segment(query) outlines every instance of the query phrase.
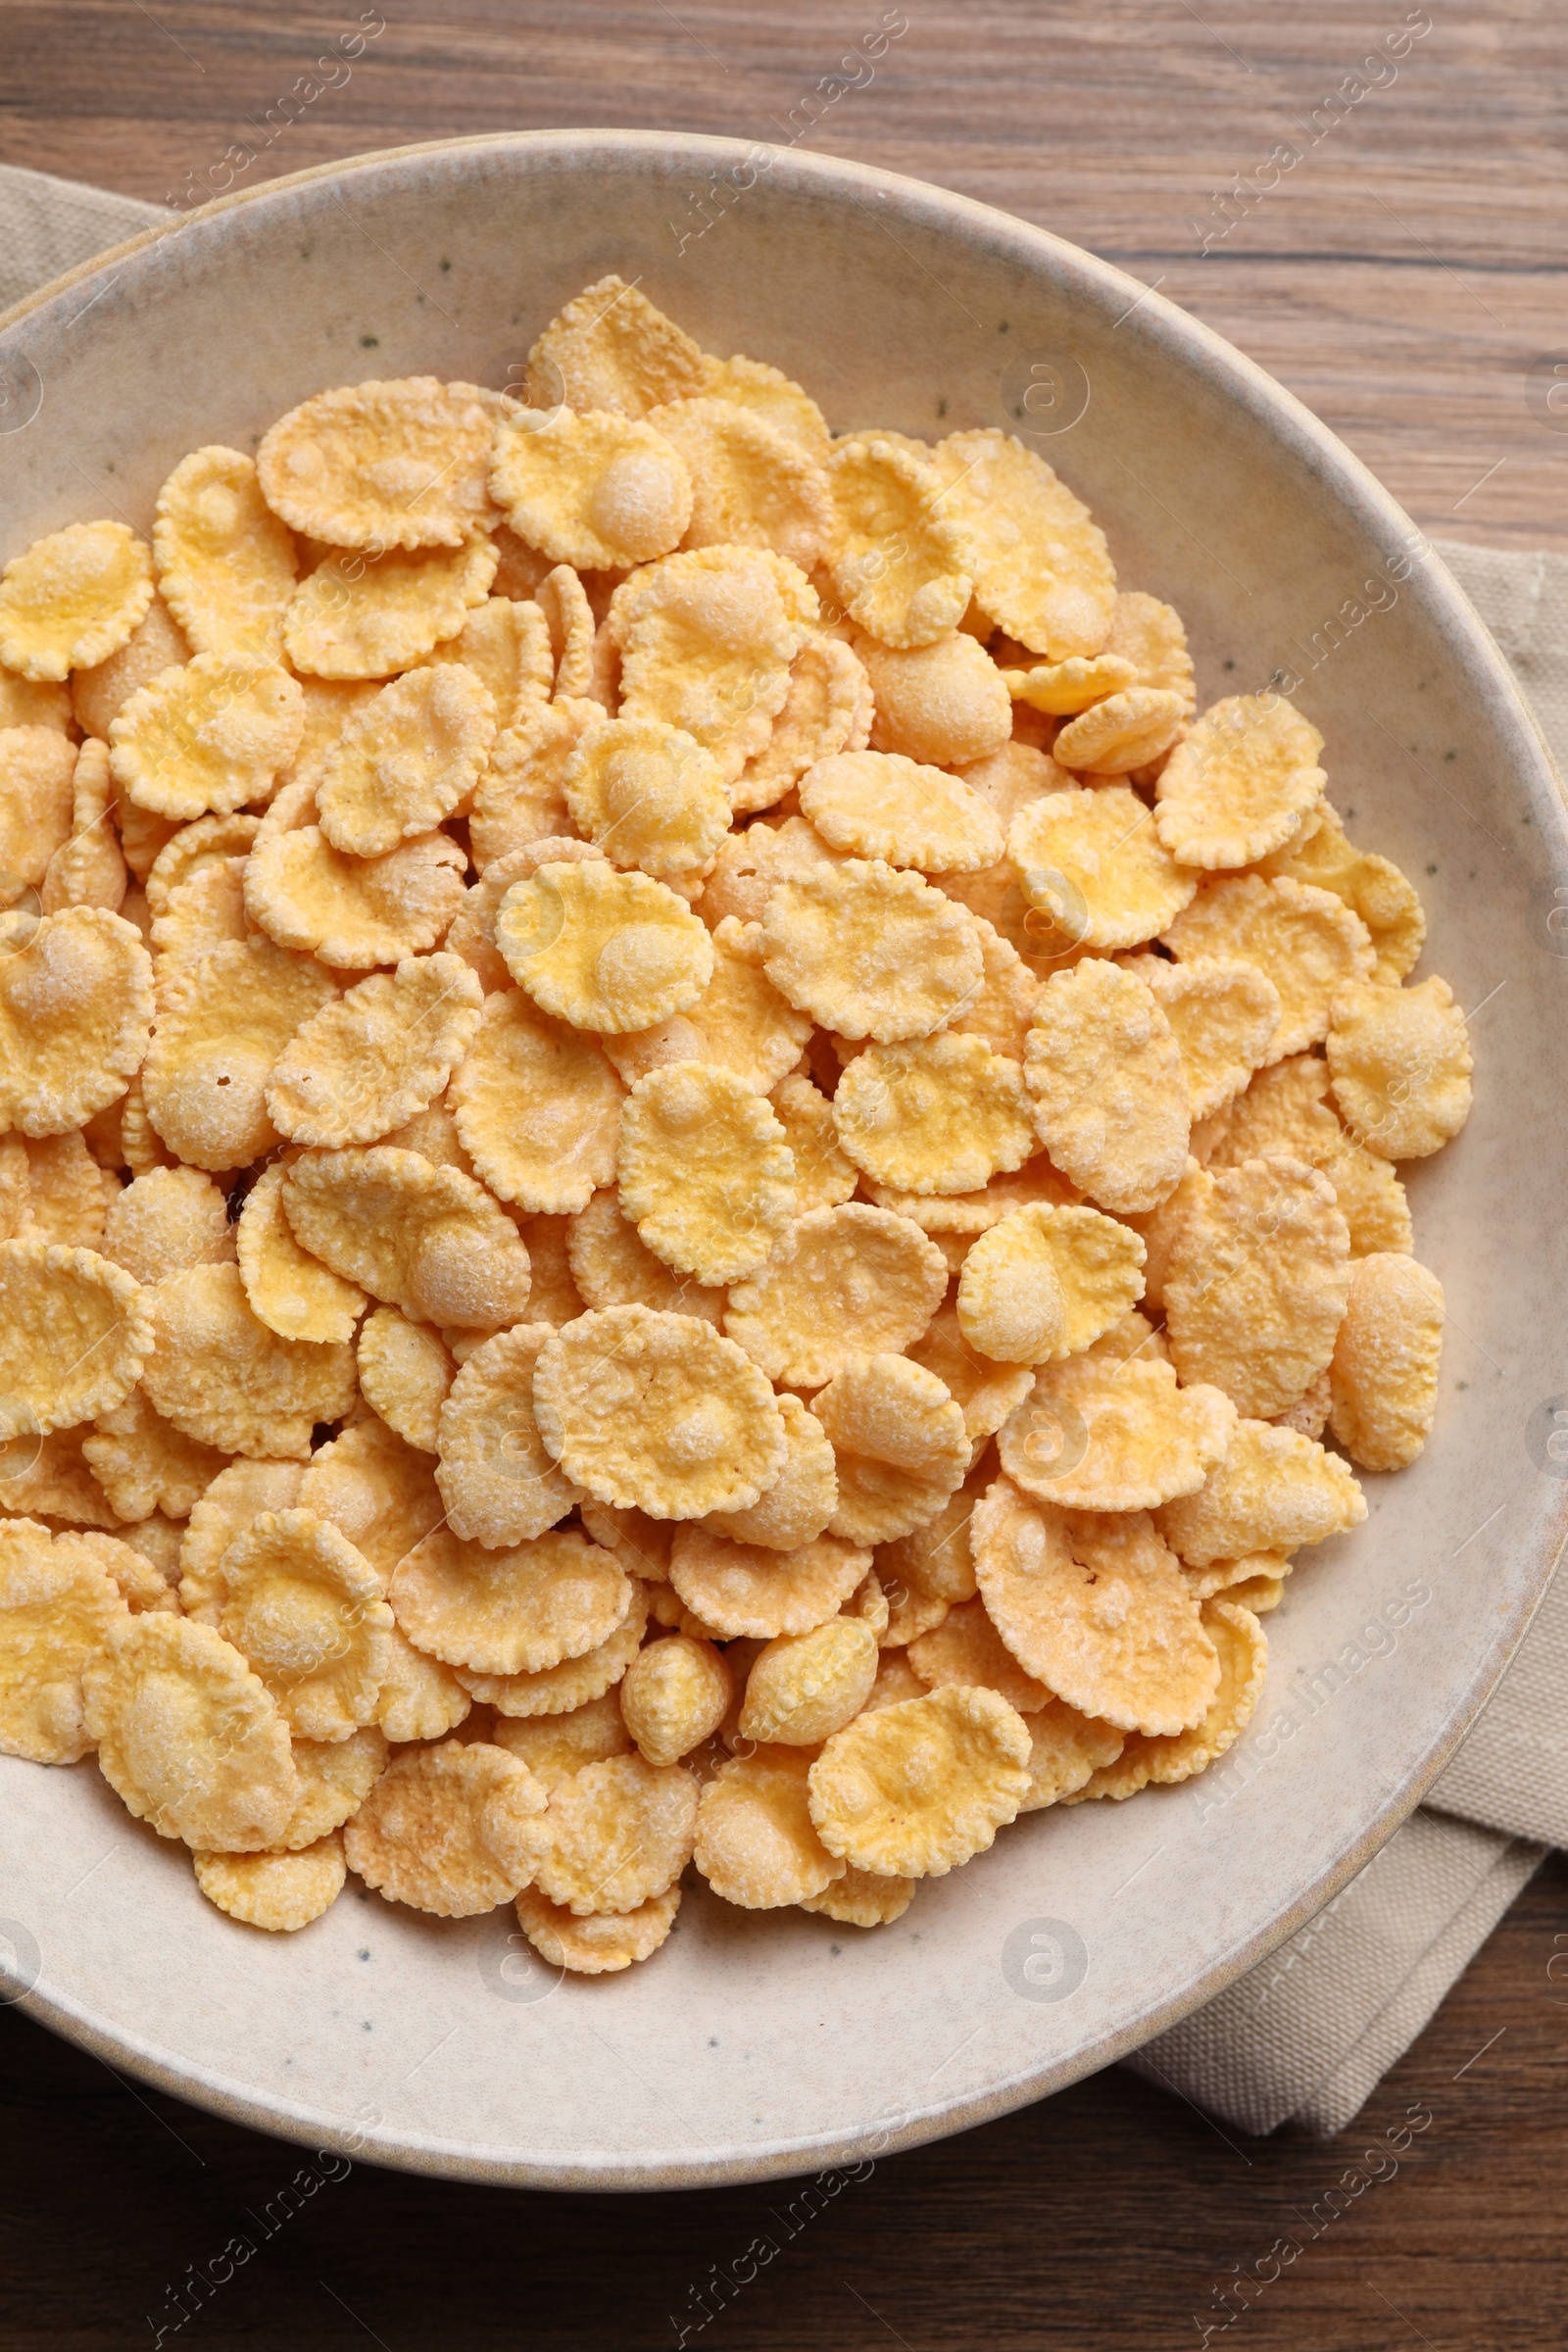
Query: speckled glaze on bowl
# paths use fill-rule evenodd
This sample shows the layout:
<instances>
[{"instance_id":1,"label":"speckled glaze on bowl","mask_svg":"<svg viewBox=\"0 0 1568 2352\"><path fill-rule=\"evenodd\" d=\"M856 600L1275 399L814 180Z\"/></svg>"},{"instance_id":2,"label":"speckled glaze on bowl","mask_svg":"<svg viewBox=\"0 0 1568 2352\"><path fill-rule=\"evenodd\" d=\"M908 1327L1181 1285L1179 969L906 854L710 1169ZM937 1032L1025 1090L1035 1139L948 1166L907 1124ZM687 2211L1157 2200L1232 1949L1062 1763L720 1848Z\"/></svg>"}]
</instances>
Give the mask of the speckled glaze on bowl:
<instances>
[{"instance_id":1,"label":"speckled glaze on bowl","mask_svg":"<svg viewBox=\"0 0 1568 2352\"><path fill-rule=\"evenodd\" d=\"M433 2174L550 2187L689 2186L808 2172L912 2144L1008 2111L1124 2054L1256 1962L1347 1882L1412 1807L1479 1711L1544 1590L1562 1536L1568 1491L1543 1441L1559 1391L1568 1243L1557 1202L1568 968L1546 921L1568 877L1563 812L1546 754L1494 646L1404 515L1327 430L1231 347L1132 280L1052 236L939 189L813 156L664 134L555 132L419 146L269 185L130 244L0 319L0 358L11 392L0 439L6 558L42 531L107 511L147 530L159 482L187 449L218 440L248 450L276 414L325 384L426 370L504 386L560 302L608 270L638 281L710 350L756 354L804 381L839 429L875 422L921 434L985 424L1024 431L1096 510L1125 582L1170 598L1189 622L1203 700L1284 679L1325 737L1332 793L1355 835L1416 877L1431 915L1427 957L1473 1013L1476 1111L1455 1147L1409 1172L1419 1253L1445 1280L1451 1312L1436 1436L1420 1464L1396 1480L1367 1479L1367 1526L1302 1558L1270 1632L1268 1691L1234 1757L1192 1787L1031 1817L961 1873L925 1885L903 1922L868 1935L798 1912L750 1916L689 1891L674 1939L651 1965L610 1979L561 1982L530 1957L510 1912L447 1925L352 1891L302 1936L270 1940L205 1906L182 1854L128 1819L89 1764L55 1773L0 1760L0 1942L30 2014L148 2082L282 2136Z\"/></svg>"}]
</instances>

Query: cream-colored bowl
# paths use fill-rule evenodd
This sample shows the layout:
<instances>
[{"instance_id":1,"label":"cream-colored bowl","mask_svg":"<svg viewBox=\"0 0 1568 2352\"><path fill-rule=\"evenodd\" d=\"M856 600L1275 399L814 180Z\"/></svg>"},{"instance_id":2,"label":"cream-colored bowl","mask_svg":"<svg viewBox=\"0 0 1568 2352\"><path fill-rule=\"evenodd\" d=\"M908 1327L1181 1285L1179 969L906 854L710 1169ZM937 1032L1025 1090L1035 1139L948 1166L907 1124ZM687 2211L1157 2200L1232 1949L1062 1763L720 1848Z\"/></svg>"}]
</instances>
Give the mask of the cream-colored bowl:
<instances>
[{"instance_id":1,"label":"cream-colored bowl","mask_svg":"<svg viewBox=\"0 0 1568 2352\"><path fill-rule=\"evenodd\" d=\"M1415 1803L1484 1702L1544 1588L1563 1531L1566 1465L1549 1453L1568 1278L1559 1173L1568 1080L1568 960L1550 918L1568 887L1563 812L1544 749L1476 616L1392 500L1304 409L1205 328L1082 251L945 191L812 156L665 134L554 132L421 146L269 185L122 249L1 321L3 548L104 512L148 528L157 486L183 452L212 441L249 449L276 414L326 384L424 371L506 385L558 305L609 270L637 281L709 348L768 359L809 387L836 428L1004 426L1028 434L1104 523L1122 579L1174 601L1190 626L1203 701L1290 673L1298 706L1324 731L1332 795L1360 840L1415 877L1431 915L1427 957L1471 1011L1477 1066L1475 1115L1454 1147L1409 1172L1419 1254L1442 1275L1451 1306L1436 1433L1423 1460L1397 1480L1367 1479L1368 1524L1301 1559L1270 1633L1267 1693L1234 1756L1190 1787L1030 1817L961 1873L925 1885L903 1922L867 1935L798 1911L754 1917L689 1891L674 1939L650 1965L606 1980L555 1982L502 1914L441 1924L352 1889L305 1935L273 1940L231 1924L198 1896L185 1855L129 1819L94 1771L0 1766L0 1940L31 2014L145 2081L279 2134L427 2172L528 2184L671 2187L809 2171L947 2133L1044 2094L1127 2051L1256 1962L1348 1881Z\"/></svg>"}]
</instances>

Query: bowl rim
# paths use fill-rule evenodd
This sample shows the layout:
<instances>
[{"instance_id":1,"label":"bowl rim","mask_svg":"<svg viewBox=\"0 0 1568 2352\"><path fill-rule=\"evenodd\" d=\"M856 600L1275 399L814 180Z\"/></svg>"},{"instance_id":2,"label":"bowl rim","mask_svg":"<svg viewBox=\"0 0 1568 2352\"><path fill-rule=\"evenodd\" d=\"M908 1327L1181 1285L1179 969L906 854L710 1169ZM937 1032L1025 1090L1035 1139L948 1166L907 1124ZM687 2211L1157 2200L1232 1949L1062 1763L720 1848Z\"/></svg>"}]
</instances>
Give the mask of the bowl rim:
<instances>
[{"instance_id":1,"label":"bowl rim","mask_svg":"<svg viewBox=\"0 0 1568 2352\"><path fill-rule=\"evenodd\" d=\"M1568 1538L1568 1482L1563 1482L1548 1558L1537 1560L1535 1587L1495 1628L1459 1701L1405 1783L1382 1802L1367 1827L1279 1913L1192 1983L1093 2045L887 2126L831 2131L714 2161L589 2164L510 2160L398 2132L366 2132L236 2084L195 2064L174 2065L127 2032L107 2029L61 1997L25 1988L10 1997L24 2013L109 2065L122 2065L142 2082L234 2123L306 2146L437 2178L571 2193L711 2187L795 2177L901 2152L995 2120L1119 2061L1223 1991L1299 1930L1358 1874L1413 1811L1477 1721L1544 1600ZM437 157L513 153L666 162L674 155L730 164L767 153L778 183L841 198L867 192L923 211L926 220L1004 245L1088 295L1114 296L1144 313L1179 357L1219 376L1227 393L1313 460L1327 491L1364 526L1388 528L1425 551L1420 568L1438 620L1494 718L1513 725L1539 761L1535 798L1553 814L1557 856L1568 882L1568 797L1542 729L1486 624L1429 541L1364 463L1294 394L1227 339L1152 287L1076 244L1002 209L907 174L778 143L694 132L586 126L470 134L372 150L261 182L153 224L35 289L0 315L1 337L64 292L198 223L317 184Z\"/></svg>"}]
</instances>

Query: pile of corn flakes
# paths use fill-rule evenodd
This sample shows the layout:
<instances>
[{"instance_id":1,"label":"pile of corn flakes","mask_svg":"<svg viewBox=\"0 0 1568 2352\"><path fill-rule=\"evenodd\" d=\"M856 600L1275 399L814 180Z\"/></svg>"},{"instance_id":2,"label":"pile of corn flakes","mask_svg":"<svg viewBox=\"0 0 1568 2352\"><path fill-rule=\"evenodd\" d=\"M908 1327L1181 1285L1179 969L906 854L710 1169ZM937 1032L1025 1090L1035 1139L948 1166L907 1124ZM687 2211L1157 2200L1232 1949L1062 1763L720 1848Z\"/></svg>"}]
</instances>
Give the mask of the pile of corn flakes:
<instances>
[{"instance_id":1,"label":"pile of corn flakes","mask_svg":"<svg viewBox=\"0 0 1568 2352\"><path fill-rule=\"evenodd\" d=\"M1166 603L1118 588L1102 531L1041 457L1002 431L831 433L808 393L765 363L710 357L634 289L609 277L570 303L534 345L525 399L425 376L327 390L278 419L255 452L199 448L163 484L150 544L117 520L70 524L8 563L0 609L0 1749L49 1765L91 1756L131 1813L187 1849L203 1895L254 1928L301 1930L357 1875L388 1899L450 1918L509 1904L551 1965L594 1975L646 1959L670 1934L691 1863L722 1901L875 1927L1026 1812L1183 1782L1229 1748L1259 1699L1265 1634L1298 1554L1366 1516L1355 1475L1408 1465L1433 1425L1444 1296L1417 1259L1397 1162L1436 1152L1468 1115L1465 1021L1442 978L1407 985L1426 928L1409 880L1349 841L1326 795L1318 730L1279 695L1230 695L1200 714L1182 622Z\"/></svg>"}]
</instances>

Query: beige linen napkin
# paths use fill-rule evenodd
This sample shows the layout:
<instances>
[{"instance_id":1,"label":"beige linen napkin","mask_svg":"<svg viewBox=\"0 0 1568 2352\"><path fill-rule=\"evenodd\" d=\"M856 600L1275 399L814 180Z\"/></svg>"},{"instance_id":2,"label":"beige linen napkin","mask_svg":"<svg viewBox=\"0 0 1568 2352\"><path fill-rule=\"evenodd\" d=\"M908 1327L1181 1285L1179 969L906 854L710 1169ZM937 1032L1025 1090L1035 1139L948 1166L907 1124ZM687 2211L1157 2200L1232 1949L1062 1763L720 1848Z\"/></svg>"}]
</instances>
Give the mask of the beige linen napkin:
<instances>
[{"instance_id":1,"label":"beige linen napkin","mask_svg":"<svg viewBox=\"0 0 1568 2352\"><path fill-rule=\"evenodd\" d=\"M1539 1864L1546 1844L1568 1845L1568 1585L1565 1579L1548 1594L1497 1693L1425 1807L1408 1821L1349 1886L1270 1959L1128 2062L1251 2132L1267 2132L1289 2118L1326 2135L1348 2124L1384 2074L1414 2038ZM1568 559L1439 544L1438 549L1491 629L1512 666L1562 769L1568 774ZM34 172L0 166L0 307L167 216L162 208Z\"/></svg>"}]
</instances>

